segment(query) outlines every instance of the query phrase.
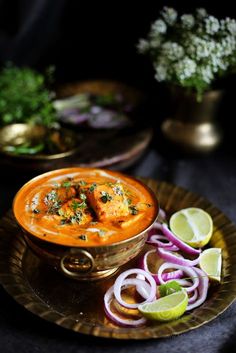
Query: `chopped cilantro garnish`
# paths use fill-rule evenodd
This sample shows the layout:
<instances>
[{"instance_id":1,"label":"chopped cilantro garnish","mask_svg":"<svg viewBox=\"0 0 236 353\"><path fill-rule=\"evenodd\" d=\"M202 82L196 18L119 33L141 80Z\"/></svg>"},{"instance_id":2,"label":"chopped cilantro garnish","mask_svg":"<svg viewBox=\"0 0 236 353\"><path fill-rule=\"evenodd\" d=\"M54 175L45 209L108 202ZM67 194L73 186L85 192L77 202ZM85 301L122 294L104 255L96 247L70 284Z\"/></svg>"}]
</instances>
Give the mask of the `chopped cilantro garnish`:
<instances>
[{"instance_id":1,"label":"chopped cilantro garnish","mask_svg":"<svg viewBox=\"0 0 236 353\"><path fill-rule=\"evenodd\" d=\"M77 183L81 186L84 186L88 184L83 180L81 180Z\"/></svg>"},{"instance_id":2,"label":"chopped cilantro garnish","mask_svg":"<svg viewBox=\"0 0 236 353\"><path fill-rule=\"evenodd\" d=\"M137 215L138 214L138 210L136 206L134 205L130 206L129 205L129 210L132 215Z\"/></svg>"},{"instance_id":3,"label":"chopped cilantro garnish","mask_svg":"<svg viewBox=\"0 0 236 353\"><path fill-rule=\"evenodd\" d=\"M113 187L114 185L115 184L111 182L107 182L104 184L110 187Z\"/></svg>"},{"instance_id":4,"label":"chopped cilantro garnish","mask_svg":"<svg viewBox=\"0 0 236 353\"><path fill-rule=\"evenodd\" d=\"M67 180L68 181L64 181L61 185L61 187L70 188L71 186L71 182Z\"/></svg>"},{"instance_id":5,"label":"chopped cilantro garnish","mask_svg":"<svg viewBox=\"0 0 236 353\"><path fill-rule=\"evenodd\" d=\"M113 188L114 193L121 196L123 195L123 191L121 187L121 186L116 184Z\"/></svg>"},{"instance_id":6,"label":"chopped cilantro garnish","mask_svg":"<svg viewBox=\"0 0 236 353\"><path fill-rule=\"evenodd\" d=\"M47 193L44 199L44 201L46 205L51 201L55 201L57 199L58 195L56 191L57 190L52 190L48 193Z\"/></svg>"},{"instance_id":7,"label":"chopped cilantro garnish","mask_svg":"<svg viewBox=\"0 0 236 353\"><path fill-rule=\"evenodd\" d=\"M84 199L82 202L79 202L74 199L71 204L71 209L72 207L73 211L75 211L79 208L83 208L82 209L86 208L87 205Z\"/></svg>"},{"instance_id":8,"label":"chopped cilantro garnish","mask_svg":"<svg viewBox=\"0 0 236 353\"><path fill-rule=\"evenodd\" d=\"M97 185L98 184L94 183L89 187L89 191L92 192L94 191L97 186Z\"/></svg>"},{"instance_id":9,"label":"chopped cilantro garnish","mask_svg":"<svg viewBox=\"0 0 236 353\"><path fill-rule=\"evenodd\" d=\"M181 291L182 289L182 288L178 282L173 280L165 284L160 285L159 288L160 296L163 297L175 293L173 292Z\"/></svg>"},{"instance_id":10,"label":"chopped cilantro garnish","mask_svg":"<svg viewBox=\"0 0 236 353\"><path fill-rule=\"evenodd\" d=\"M56 191L55 190L51 190L48 194L47 193L44 199L44 203L48 206L48 210L47 212L51 214L57 213L58 210L61 206L61 202L58 198L58 195Z\"/></svg>"},{"instance_id":11,"label":"chopped cilantro garnish","mask_svg":"<svg viewBox=\"0 0 236 353\"><path fill-rule=\"evenodd\" d=\"M102 229L100 229L98 233L99 236L102 237L106 234L106 231Z\"/></svg>"},{"instance_id":12,"label":"chopped cilantro garnish","mask_svg":"<svg viewBox=\"0 0 236 353\"><path fill-rule=\"evenodd\" d=\"M100 198L103 203L107 203L107 202L112 200L112 196L110 196L107 192L103 191L101 191L101 195L102 195Z\"/></svg>"},{"instance_id":13,"label":"chopped cilantro garnish","mask_svg":"<svg viewBox=\"0 0 236 353\"><path fill-rule=\"evenodd\" d=\"M87 198L85 194L84 193L80 193L79 197L80 197L81 200L86 200Z\"/></svg>"}]
</instances>

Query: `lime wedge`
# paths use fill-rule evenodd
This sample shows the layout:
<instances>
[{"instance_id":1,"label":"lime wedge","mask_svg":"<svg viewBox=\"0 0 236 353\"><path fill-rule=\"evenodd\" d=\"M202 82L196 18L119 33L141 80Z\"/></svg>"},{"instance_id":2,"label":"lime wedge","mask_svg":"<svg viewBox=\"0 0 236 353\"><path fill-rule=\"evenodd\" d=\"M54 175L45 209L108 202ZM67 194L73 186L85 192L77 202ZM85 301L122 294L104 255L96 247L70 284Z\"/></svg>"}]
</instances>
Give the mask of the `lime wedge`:
<instances>
[{"instance_id":1,"label":"lime wedge","mask_svg":"<svg viewBox=\"0 0 236 353\"><path fill-rule=\"evenodd\" d=\"M219 248L211 248L203 251L200 255L199 264L201 269L207 274L209 278L215 281L220 282L221 278L221 272L222 260L221 249Z\"/></svg>"},{"instance_id":2,"label":"lime wedge","mask_svg":"<svg viewBox=\"0 0 236 353\"><path fill-rule=\"evenodd\" d=\"M206 245L210 241L213 231L213 224L211 216L203 210L199 208L193 208L189 208L183 209L173 214L170 219L170 228L173 233L179 238L183 241L193 247L202 247Z\"/></svg>"},{"instance_id":3,"label":"lime wedge","mask_svg":"<svg viewBox=\"0 0 236 353\"><path fill-rule=\"evenodd\" d=\"M147 318L152 320L165 321L170 321L178 318L183 315L186 309L188 302L188 296L185 290L182 290L156 300L156 301L139 305L138 310Z\"/></svg>"}]
</instances>

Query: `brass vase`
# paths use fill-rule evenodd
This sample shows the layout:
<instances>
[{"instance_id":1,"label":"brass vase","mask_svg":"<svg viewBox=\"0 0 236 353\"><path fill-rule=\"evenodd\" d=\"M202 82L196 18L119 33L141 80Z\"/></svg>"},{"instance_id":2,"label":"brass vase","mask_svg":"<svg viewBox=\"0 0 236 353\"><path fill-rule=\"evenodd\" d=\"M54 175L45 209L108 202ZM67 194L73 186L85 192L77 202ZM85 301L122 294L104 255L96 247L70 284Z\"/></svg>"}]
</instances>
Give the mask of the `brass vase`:
<instances>
[{"instance_id":1,"label":"brass vase","mask_svg":"<svg viewBox=\"0 0 236 353\"><path fill-rule=\"evenodd\" d=\"M205 152L209 152L215 149L220 143L222 139L222 131L216 121L219 104L223 95L223 91L219 90L214 90L206 92L203 96L201 101L198 102L195 94L179 88L171 88L172 100L172 106L174 110L173 116L164 121L161 127L164 137L177 147L186 152L194 152L198 153Z\"/></svg>"}]
</instances>

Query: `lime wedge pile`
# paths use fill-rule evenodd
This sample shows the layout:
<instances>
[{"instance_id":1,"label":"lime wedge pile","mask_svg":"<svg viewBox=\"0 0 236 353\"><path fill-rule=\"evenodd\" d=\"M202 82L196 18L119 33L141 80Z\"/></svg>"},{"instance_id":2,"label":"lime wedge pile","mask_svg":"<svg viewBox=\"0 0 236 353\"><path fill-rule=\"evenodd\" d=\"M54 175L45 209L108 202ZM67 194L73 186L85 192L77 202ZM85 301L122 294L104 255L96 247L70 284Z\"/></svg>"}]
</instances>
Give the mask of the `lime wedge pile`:
<instances>
[{"instance_id":1,"label":"lime wedge pile","mask_svg":"<svg viewBox=\"0 0 236 353\"><path fill-rule=\"evenodd\" d=\"M211 217L208 213L201 209L191 207L193 208L189 208L183 209L173 214L170 219L170 228L173 233L179 238L191 246L196 248L205 246L210 240L213 232L213 222Z\"/></svg>"},{"instance_id":2,"label":"lime wedge pile","mask_svg":"<svg viewBox=\"0 0 236 353\"><path fill-rule=\"evenodd\" d=\"M138 308L141 313L147 318L152 320L165 321L170 321L178 318L183 315L186 309L188 302L188 296L185 290L182 290L156 300L156 301L149 303L141 304Z\"/></svg>"},{"instance_id":3,"label":"lime wedge pile","mask_svg":"<svg viewBox=\"0 0 236 353\"><path fill-rule=\"evenodd\" d=\"M222 262L221 249L219 248L211 248L203 251L200 256L199 264L201 269L207 274L209 278L215 281L220 282L221 276L221 270Z\"/></svg>"}]
</instances>

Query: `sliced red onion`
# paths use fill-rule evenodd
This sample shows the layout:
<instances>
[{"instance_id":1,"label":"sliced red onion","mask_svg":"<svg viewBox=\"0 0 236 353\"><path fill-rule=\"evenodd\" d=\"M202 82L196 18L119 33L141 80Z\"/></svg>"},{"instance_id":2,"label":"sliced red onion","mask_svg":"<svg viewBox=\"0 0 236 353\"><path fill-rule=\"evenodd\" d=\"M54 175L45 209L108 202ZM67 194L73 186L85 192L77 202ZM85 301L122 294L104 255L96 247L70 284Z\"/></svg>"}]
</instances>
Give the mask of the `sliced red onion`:
<instances>
[{"instance_id":1,"label":"sliced red onion","mask_svg":"<svg viewBox=\"0 0 236 353\"><path fill-rule=\"evenodd\" d=\"M157 251L160 257L165 260L174 264L190 267L197 265L199 262L199 256L197 259L193 260L189 260L182 257L180 257L176 255L170 251L166 250L163 248L158 248Z\"/></svg>"},{"instance_id":2,"label":"sliced red onion","mask_svg":"<svg viewBox=\"0 0 236 353\"><path fill-rule=\"evenodd\" d=\"M165 263L163 263L159 268L157 276L158 275L159 282L164 285L167 281L166 282L163 278L163 272L167 269L176 269L180 270L188 276L192 280L193 284L189 287L187 287L185 288L188 293L192 292L193 291L198 287L200 282L199 281L198 274L196 274L195 270L191 267L180 266L180 265L168 262ZM180 280L176 279L177 283L178 282L183 280L181 278Z\"/></svg>"},{"instance_id":3,"label":"sliced red onion","mask_svg":"<svg viewBox=\"0 0 236 353\"><path fill-rule=\"evenodd\" d=\"M146 319L143 317L140 318L136 320L127 319L123 319L121 318L113 312L112 311L110 307L111 302L114 294L114 286L113 286L109 288L104 297L104 302L105 312L108 318L116 324L121 326L128 327L137 327L142 325L146 323Z\"/></svg>"},{"instance_id":4,"label":"sliced red onion","mask_svg":"<svg viewBox=\"0 0 236 353\"><path fill-rule=\"evenodd\" d=\"M192 282L188 281L185 279L178 279L177 281L180 285L186 289L185 287L190 287L192 286ZM188 304L190 304L196 301L196 300L198 296L198 292L197 288L192 292L190 293L193 293L191 297L189 297L188 302Z\"/></svg>"},{"instance_id":5,"label":"sliced red onion","mask_svg":"<svg viewBox=\"0 0 236 353\"><path fill-rule=\"evenodd\" d=\"M193 303L197 300L198 294L198 289L196 289L193 291L193 295L190 297L189 297L188 301L188 305Z\"/></svg>"},{"instance_id":6,"label":"sliced red onion","mask_svg":"<svg viewBox=\"0 0 236 353\"><path fill-rule=\"evenodd\" d=\"M189 305L188 305L186 310L191 310L199 306L206 300L207 296L209 283L209 279L206 273L198 268L194 268L194 270L199 277L199 282L198 291L199 295L197 300Z\"/></svg>"},{"instance_id":7,"label":"sliced red onion","mask_svg":"<svg viewBox=\"0 0 236 353\"><path fill-rule=\"evenodd\" d=\"M141 268L152 276L158 285L160 284L160 282L157 274L156 273L152 273L149 271L148 264L148 257L150 253L156 253L156 250L151 250L147 252L146 252L142 258L140 264ZM162 279L165 281L181 278L183 274L183 271L181 270L176 270L178 271L174 271L162 274Z\"/></svg>"},{"instance_id":8,"label":"sliced red onion","mask_svg":"<svg viewBox=\"0 0 236 353\"><path fill-rule=\"evenodd\" d=\"M166 236L159 234L155 234L151 236L146 242L148 244L164 248L166 248L171 251L177 251L180 249L171 242L167 240L169 239L167 238L166 237ZM161 240L167 241L168 242L162 242Z\"/></svg>"},{"instance_id":9,"label":"sliced red onion","mask_svg":"<svg viewBox=\"0 0 236 353\"><path fill-rule=\"evenodd\" d=\"M166 217L167 219L166 214L166 213L161 207L159 210L158 219L161 221L166 221Z\"/></svg>"},{"instance_id":10,"label":"sliced red onion","mask_svg":"<svg viewBox=\"0 0 236 353\"><path fill-rule=\"evenodd\" d=\"M136 278L142 280L143 283L141 285L137 285L136 288L137 292L144 298L147 299L149 295L150 289L150 285L145 281L145 277L144 276L139 274L139 275L136 276ZM146 285L143 285L144 284Z\"/></svg>"},{"instance_id":11,"label":"sliced red onion","mask_svg":"<svg viewBox=\"0 0 236 353\"><path fill-rule=\"evenodd\" d=\"M185 279L178 279L178 283L183 287L187 287L185 286L189 287L192 286L192 282L188 281Z\"/></svg>"},{"instance_id":12,"label":"sliced red onion","mask_svg":"<svg viewBox=\"0 0 236 353\"><path fill-rule=\"evenodd\" d=\"M128 276L132 275L136 275L136 276L140 274L143 275L150 285L150 291L149 296L142 304L144 303L153 301L156 297L156 283L152 276L148 273L145 271L141 269L132 269L125 271L118 276L114 284L114 295L119 304L127 308L136 309L140 304L141 303L137 303L131 304L127 303L121 298L121 294L122 288L124 285L124 281Z\"/></svg>"},{"instance_id":13,"label":"sliced red onion","mask_svg":"<svg viewBox=\"0 0 236 353\"><path fill-rule=\"evenodd\" d=\"M163 235L162 231L162 227L161 223L157 222L155 222L152 227L148 232L148 240L152 235L156 235L158 234Z\"/></svg>"},{"instance_id":14,"label":"sliced red onion","mask_svg":"<svg viewBox=\"0 0 236 353\"><path fill-rule=\"evenodd\" d=\"M188 254L192 255L196 255L200 253L201 251L201 250L193 248L182 241L171 232L166 224L162 224L162 231L165 236L175 245L180 249Z\"/></svg>"},{"instance_id":15,"label":"sliced red onion","mask_svg":"<svg viewBox=\"0 0 236 353\"><path fill-rule=\"evenodd\" d=\"M135 286L137 291L143 298L147 300L149 298L151 290L151 286L146 282L144 277L143 275L139 275L135 278L130 278L126 279L123 281L122 290L123 290L131 286Z\"/></svg>"}]
</instances>

